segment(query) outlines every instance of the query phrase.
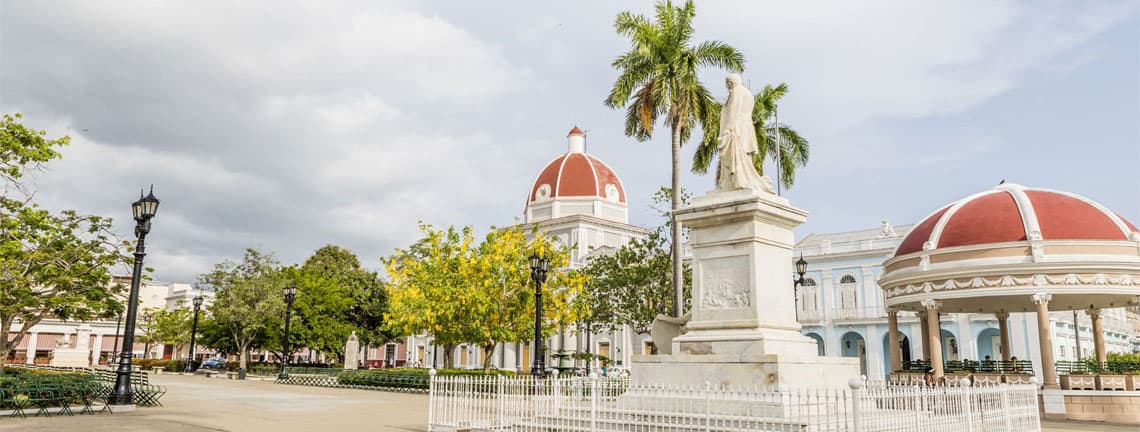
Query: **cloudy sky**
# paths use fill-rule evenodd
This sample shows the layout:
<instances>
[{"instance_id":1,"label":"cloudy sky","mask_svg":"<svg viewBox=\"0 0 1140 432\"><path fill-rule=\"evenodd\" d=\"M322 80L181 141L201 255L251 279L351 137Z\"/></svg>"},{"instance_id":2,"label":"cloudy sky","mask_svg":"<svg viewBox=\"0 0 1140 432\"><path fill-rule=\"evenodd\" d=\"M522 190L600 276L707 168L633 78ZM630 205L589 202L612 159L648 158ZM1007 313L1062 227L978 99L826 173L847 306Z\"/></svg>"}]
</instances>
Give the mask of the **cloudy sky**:
<instances>
[{"instance_id":1,"label":"cloudy sky","mask_svg":"<svg viewBox=\"0 0 1140 432\"><path fill-rule=\"evenodd\" d=\"M505 226L521 215L529 186L544 163L565 150L565 134L575 123L589 132L588 150L609 163L621 175L630 197L631 222L652 227L661 221L649 207L651 193L669 181L668 134L642 144L621 135L622 115L601 105L616 74L609 62L629 45L610 28L619 10L651 12L652 2L460 2L442 1L296 2L30 1L0 0L0 112L23 112L28 125L72 136L72 145L35 180L40 201L51 208L74 208L117 218L120 233L130 234L129 203L151 182L163 202L148 248L157 279L188 282L219 260L238 257L246 246L274 252L285 262L296 262L330 242L354 249L368 267L379 267L379 258L417 238L417 220L439 225ZM801 2L698 2L697 40L720 39L738 47L747 57L746 81L754 88L785 81L791 88L779 116L812 141L812 161L786 196L812 214L798 234L875 228L881 219L910 224L939 205L1006 181L1081 193L1140 223L1140 13L1135 2L834 2L823 6ZM684 187L698 193L711 188L711 177L686 174ZM723 71L708 70L704 77L720 97Z\"/></svg>"}]
</instances>

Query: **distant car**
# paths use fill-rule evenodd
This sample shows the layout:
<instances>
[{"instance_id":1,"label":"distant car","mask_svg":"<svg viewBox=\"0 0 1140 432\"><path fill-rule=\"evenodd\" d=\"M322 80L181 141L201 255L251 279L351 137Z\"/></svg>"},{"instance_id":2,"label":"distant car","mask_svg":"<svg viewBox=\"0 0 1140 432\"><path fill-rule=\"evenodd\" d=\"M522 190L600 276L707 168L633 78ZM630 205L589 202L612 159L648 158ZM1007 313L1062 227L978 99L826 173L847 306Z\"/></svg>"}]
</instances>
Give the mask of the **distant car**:
<instances>
[{"instance_id":1,"label":"distant car","mask_svg":"<svg viewBox=\"0 0 1140 432\"><path fill-rule=\"evenodd\" d=\"M629 369L621 367L608 367L606 373L606 375L610 377L624 377L629 376L630 372Z\"/></svg>"},{"instance_id":2,"label":"distant car","mask_svg":"<svg viewBox=\"0 0 1140 432\"><path fill-rule=\"evenodd\" d=\"M211 358L204 361L200 366L201 369L226 369L228 362L223 358Z\"/></svg>"}]
</instances>

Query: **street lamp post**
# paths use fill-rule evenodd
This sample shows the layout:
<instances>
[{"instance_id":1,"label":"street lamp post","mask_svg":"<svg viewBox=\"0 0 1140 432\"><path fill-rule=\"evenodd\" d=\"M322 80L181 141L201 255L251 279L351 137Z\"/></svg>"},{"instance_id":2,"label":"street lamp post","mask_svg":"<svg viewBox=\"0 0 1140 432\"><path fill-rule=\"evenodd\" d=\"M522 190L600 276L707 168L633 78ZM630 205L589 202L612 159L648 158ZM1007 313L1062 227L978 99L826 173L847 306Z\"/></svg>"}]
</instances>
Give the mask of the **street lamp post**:
<instances>
[{"instance_id":1,"label":"street lamp post","mask_svg":"<svg viewBox=\"0 0 1140 432\"><path fill-rule=\"evenodd\" d=\"M283 289L283 293L286 304L285 324L285 328L283 344L282 362L281 371L279 375L279 379L284 379L288 377L286 370L290 354L289 333L291 313L291 308L296 296L297 288L295 284L288 284Z\"/></svg>"},{"instance_id":2,"label":"street lamp post","mask_svg":"<svg viewBox=\"0 0 1140 432\"><path fill-rule=\"evenodd\" d=\"M192 328L192 335L188 354L189 358L184 372L193 372L193 367L192 367L195 356L196 328L197 328L199 313L203 300L203 296L199 295L193 298L192 302L194 310L194 314Z\"/></svg>"},{"instance_id":3,"label":"street lamp post","mask_svg":"<svg viewBox=\"0 0 1140 432\"><path fill-rule=\"evenodd\" d=\"M145 238L151 227L151 219L155 216L160 201L154 196L152 187L150 193L136 201L132 205L133 216L136 222L135 233L138 240L134 254L134 264L131 285L128 298L128 306L126 311L122 350L120 357L113 396L111 401L112 405L133 405L131 383L133 348L140 283L145 253Z\"/></svg>"},{"instance_id":4,"label":"street lamp post","mask_svg":"<svg viewBox=\"0 0 1140 432\"><path fill-rule=\"evenodd\" d=\"M800 258L795 263L795 270L797 275L793 277L794 287L795 311L796 321L799 322L798 311L798 287L804 283L804 279L807 269L808 264L801 254Z\"/></svg>"},{"instance_id":5,"label":"street lamp post","mask_svg":"<svg viewBox=\"0 0 1140 432\"><path fill-rule=\"evenodd\" d=\"M544 257L540 257L537 253L533 253L529 258L529 262L531 273L531 277L535 284L535 329L534 342L535 346L534 361L531 374L540 377L545 375L545 362L543 349L542 326L542 302L541 297L542 285L546 282L549 263L548 259Z\"/></svg>"}]
</instances>

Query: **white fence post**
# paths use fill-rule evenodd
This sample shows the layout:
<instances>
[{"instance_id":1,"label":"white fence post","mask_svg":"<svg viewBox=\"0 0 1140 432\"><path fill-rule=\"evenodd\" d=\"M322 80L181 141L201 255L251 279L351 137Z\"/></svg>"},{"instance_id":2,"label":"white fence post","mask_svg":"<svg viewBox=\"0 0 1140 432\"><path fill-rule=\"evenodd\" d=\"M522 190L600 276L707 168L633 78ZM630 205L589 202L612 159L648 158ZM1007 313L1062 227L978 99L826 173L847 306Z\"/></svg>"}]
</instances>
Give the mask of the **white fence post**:
<instances>
[{"instance_id":1,"label":"white fence post","mask_svg":"<svg viewBox=\"0 0 1140 432\"><path fill-rule=\"evenodd\" d=\"M597 431L597 414L599 398L599 394L598 377L596 373L591 373L590 377L591 387L591 399L590 422L590 429L592 432Z\"/></svg>"},{"instance_id":2,"label":"white fence post","mask_svg":"<svg viewBox=\"0 0 1140 432\"><path fill-rule=\"evenodd\" d=\"M711 382L707 380L705 382L705 396L704 394L705 402L705 431L710 432L711 428L711 404L710 397L712 392L711 389Z\"/></svg>"},{"instance_id":3,"label":"white fence post","mask_svg":"<svg viewBox=\"0 0 1140 432\"><path fill-rule=\"evenodd\" d=\"M497 427L505 427L506 425L505 417L504 394L504 377L501 375L497 375L496 392L496 400L497 422Z\"/></svg>"},{"instance_id":4,"label":"white fence post","mask_svg":"<svg viewBox=\"0 0 1140 432\"><path fill-rule=\"evenodd\" d=\"M865 385L864 381L859 378L852 378L848 384L852 391L852 406L853 432L862 432L861 415L861 405L862 391Z\"/></svg>"},{"instance_id":5,"label":"white fence post","mask_svg":"<svg viewBox=\"0 0 1140 432\"><path fill-rule=\"evenodd\" d=\"M435 378L437 373L437 371L433 368L429 370L429 396L428 419L428 432L432 431L433 425L435 420L433 416L434 412L434 407L437 396L437 383Z\"/></svg>"},{"instance_id":6,"label":"white fence post","mask_svg":"<svg viewBox=\"0 0 1140 432\"><path fill-rule=\"evenodd\" d=\"M974 432L974 419L971 411L972 399L972 393L969 378L962 378L959 382L959 387L962 392L962 411L967 428L967 432Z\"/></svg>"},{"instance_id":7,"label":"white fence post","mask_svg":"<svg viewBox=\"0 0 1140 432\"><path fill-rule=\"evenodd\" d=\"M1003 391L1000 396L1001 410L1003 414L1005 425L1005 432L1014 432L1013 428L1012 423L1011 411L1009 401L1009 396L1007 391Z\"/></svg>"},{"instance_id":8,"label":"white fence post","mask_svg":"<svg viewBox=\"0 0 1140 432\"><path fill-rule=\"evenodd\" d=\"M925 412L925 389L916 385L912 387L917 399L913 401L914 407L914 420L913 431L921 431L923 413Z\"/></svg>"}]
</instances>

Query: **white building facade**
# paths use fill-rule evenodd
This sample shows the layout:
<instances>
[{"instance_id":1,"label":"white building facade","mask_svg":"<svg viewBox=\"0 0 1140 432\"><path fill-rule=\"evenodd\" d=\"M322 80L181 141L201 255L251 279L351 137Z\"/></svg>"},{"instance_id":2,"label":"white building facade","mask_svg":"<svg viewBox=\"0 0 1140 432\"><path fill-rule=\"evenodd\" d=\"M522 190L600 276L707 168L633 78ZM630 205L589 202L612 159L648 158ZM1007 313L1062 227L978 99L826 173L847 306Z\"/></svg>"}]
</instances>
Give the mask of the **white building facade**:
<instances>
[{"instance_id":1,"label":"white building facade","mask_svg":"<svg viewBox=\"0 0 1140 432\"><path fill-rule=\"evenodd\" d=\"M91 327L90 343L91 351L90 357L92 364L115 362L115 350L121 350L123 326L119 319L84 321L64 321L48 318L33 326L21 342L8 356L5 363L47 364L60 341L72 341L76 336L78 326L85 324ZM203 310L214 302L214 292L196 290L190 284L180 283L146 282L140 285L139 294L139 311L152 308L175 309L179 307L191 308L191 298L200 294L204 299ZM132 350L134 357L161 358L177 358L171 348L160 344L150 347L150 352L145 352L146 346L142 343L135 343ZM129 276L113 276L113 282L129 287L131 279ZM15 332L19 331L21 323L14 323L10 331Z\"/></svg>"},{"instance_id":2,"label":"white building facade","mask_svg":"<svg viewBox=\"0 0 1140 432\"><path fill-rule=\"evenodd\" d=\"M794 251L796 257L802 256L809 264L804 282L797 290L797 311L802 333L817 340L820 355L854 357L860 358L861 370L870 379L884 379L889 372L891 355L888 351L888 322L882 291L877 283L883 272L882 263L892 256L912 226L892 226L884 221L880 228L859 231L808 235L798 242ZM948 313L940 315L943 361L1000 359L1000 340L997 319L993 314ZM1051 312L1050 317L1056 361L1074 360L1093 356L1092 323L1084 311L1076 313L1080 324L1080 353L1078 357L1072 312ZM1035 316L1031 313L1010 313L1010 342L1012 356L1033 361L1036 372L1040 374L1039 341ZM1132 352L1133 324L1123 308L1102 310L1107 352ZM921 322L916 313L901 311L898 316L899 322L901 361L928 360L930 356L924 352Z\"/></svg>"}]
</instances>

